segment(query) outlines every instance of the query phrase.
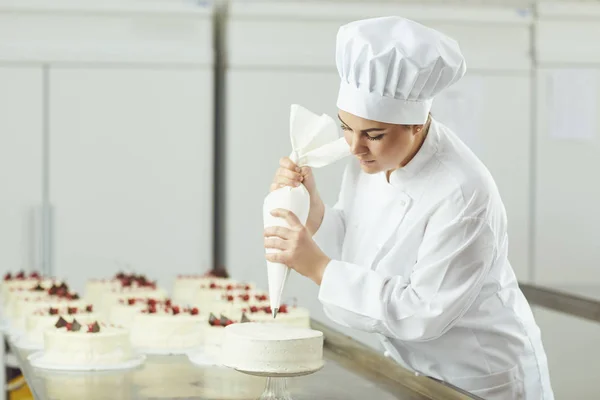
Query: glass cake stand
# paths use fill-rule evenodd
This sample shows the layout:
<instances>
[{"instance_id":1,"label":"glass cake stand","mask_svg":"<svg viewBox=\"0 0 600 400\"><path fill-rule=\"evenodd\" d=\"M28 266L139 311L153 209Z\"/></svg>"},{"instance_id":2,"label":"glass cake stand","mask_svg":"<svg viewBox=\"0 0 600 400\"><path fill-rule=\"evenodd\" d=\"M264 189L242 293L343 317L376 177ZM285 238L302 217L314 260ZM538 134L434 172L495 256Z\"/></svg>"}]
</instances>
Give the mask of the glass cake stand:
<instances>
[{"instance_id":1,"label":"glass cake stand","mask_svg":"<svg viewBox=\"0 0 600 400\"><path fill-rule=\"evenodd\" d=\"M287 379L289 378L303 376L312 374L320 370L323 366L317 368L317 369L295 373L278 373L270 372L248 371L235 368L239 372L250 375L263 377L267 377L265 389L261 396L256 400L293 400L287 389Z\"/></svg>"}]
</instances>

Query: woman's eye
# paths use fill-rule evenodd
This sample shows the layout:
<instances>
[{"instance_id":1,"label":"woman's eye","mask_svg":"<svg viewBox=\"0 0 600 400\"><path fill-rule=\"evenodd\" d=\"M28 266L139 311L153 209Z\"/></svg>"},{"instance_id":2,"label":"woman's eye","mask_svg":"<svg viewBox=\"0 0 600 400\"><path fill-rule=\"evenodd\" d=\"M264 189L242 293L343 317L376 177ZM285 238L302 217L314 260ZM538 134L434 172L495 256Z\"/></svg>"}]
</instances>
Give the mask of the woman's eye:
<instances>
[{"instance_id":1,"label":"woman's eye","mask_svg":"<svg viewBox=\"0 0 600 400\"><path fill-rule=\"evenodd\" d=\"M367 139L370 140L374 141L377 140L381 140L383 138L384 134L379 134L381 135L374 136L366 135Z\"/></svg>"},{"instance_id":2,"label":"woman's eye","mask_svg":"<svg viewBox=\"0 0 600 400\"><path fill-rule=\"evenodd\" d=\"M341 129L345 131L350 131L350 128L346 126L342 125L341 124Z\"/></svg>"}]
</instances>

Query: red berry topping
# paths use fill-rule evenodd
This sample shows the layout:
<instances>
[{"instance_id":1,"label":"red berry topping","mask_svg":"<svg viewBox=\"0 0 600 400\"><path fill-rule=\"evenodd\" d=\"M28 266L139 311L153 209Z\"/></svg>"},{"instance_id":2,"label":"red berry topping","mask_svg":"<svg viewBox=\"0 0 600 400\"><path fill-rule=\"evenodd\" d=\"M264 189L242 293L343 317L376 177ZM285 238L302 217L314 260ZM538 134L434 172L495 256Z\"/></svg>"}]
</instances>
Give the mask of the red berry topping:
<instances>
[{"instance_id":1,"label":"red berry topping","mask_svg":"<svg viewBox=\"0 0 600 400\"><path fill-rule=\"evenodd\" d=\"M134 298L129 298L127 301L128 305L134 305L136 303L136 299Z\"/></svg>"},{"instance_id":2,"label":"red berry topping","mask_svg":"<svg viewBox=\"0 0 600 400\"><path fill-rule=\"evenodd\" d=\"M74 314L78 313L77 312L77 308L75 307L69 307L68 306L67 311L69 315Z\"/></svg>"},{"instance_id":3,"label":"red berry topping","mask_svg":"<svg viewBox=\"0 0 600 400\"><path fill-rule=\"evenodd\" d=\"M271 314L272 312L272 310L270 306L267 306L266 308L265 306L263 310L265 311L265 313Z\"/></svg>"},{"instance_id":4,"label":"red berry topping","mask_svg":"<svg viewBox=\"0 0 600 400\"><path fill-rule=\"evenodd\" d=\"M17 279L24 279L25 277L25 273L24 271L20 271L16 276Z\"/></svg>"},{"instance_id":5,"label":"red berry topping","mask_svg":"<svg viewBox=\"0 0 600 400\"><path fill-rule=\"evenodd\" d=\"M218 319L216 319L213 323L212 325L215 326L219 326L221 325L221 321Z\"/></svg>"},{"instance_id":6,"label":"red berry topping","mask_svg":"<svg viewBox=\"0 0 600 400\"><path fill-rule=\"evenodd\" d=\"M214 289L218 286L214 283L212 283L208 286L212 289Z\"/></svg>"},{"instance_id":7,"label":"red berry topping","mask_svg":"<svg viewBox=\"0 0 600 400\"><path fill-rule=\"evenodd\" d=\"M279 313L286 313L288 312L287 305L281 305L279 309Z\"/></svg>"},{"instance_id":8,"label":"red berry topping","mask_svg":"<svg viewBox=\"0 0 600 400\"><path fill-rule=\"evenodd\" d=\"M233 286L231 285L227 285L226 288L226 290L232 290L233 288Z\"/></svg>"},{"instance_id":9,"label":"red berry topping","mask_svg":"<svg viewBox=\"0 0 600 400\"><path fill-rule=\"evenodd\" d=\"M92 311L93 313L93 306L91 305L87 305L86 307L86 311L91 313Z\"/></svg>"},{"instance_id":10,"label":"red berry topping","mask_svg":"<svg viewBox=\"0 0 600 400\"><path fill-rule=\"evenodd\" d=\"M247 301L245 302L249 301L250 297L248 294L246 294L241 297L243 301Z\"/></svg>"},{"instance_id":11,"label":"red berry topping","mask_svg":"<svg viewBox=\"0 0 600 400\"><path fill-rule=\"evenodd\" d=\"M58 313L58 309L56 308L50 308L49 311L49 315L57 315Z\"/></svg>"},{"instance_id":12,"label":"red berry topping","mask_svg":"<svg viewBox=\"0 0 600 400\"><path fill-rule=\"evenodd\" d=\"M5 282L6 281L11 280L12 276L11 273L7 273L4 277Z\"/></svg>"},{"instance_id":13,"label":"red berry topping","mask_svg":"<svg viewBox=\"0 0 600 400\"><path fill-rule=\"evenodd\" d=\"M192 308L190 312L191 315L198 315L199 313L199 312L198 308Z\"/></svg>"},{"instance_id":14,"label":"red berry topping","mask_svg":"<svg viewBox=\"0 0 600 400\"><path fill-rule=\"evenodd\" d=\"M233 324L233 321L229 320L225 323L225 326L229 326L229 325Z\"/></svg>"},{"instance_id":15,"label":"red berry topping","mask_svg":"<svg viewBox=\"0 0 600 400\"><path fill-rule=\"evenodd\" d=\"M153 314L157 312L157 311L155 306L150 306L148 310L149 313Z\"/></svg>"},{"instance_id":16,"label":"red berry topping","mask_svg":"<svg viewBox=\"0 0 600 400\"><path fill-rule=\"evenodd\" d=\"M180 313L180 308L177 306L176 306L172 307L173 316L174 315L176 315Z\"/></svg>"},{"instance_id":17,"label":"red berry topping","mask_svg":"<svg viewBox=\"0 0 600 400\"><path fill-rule=\"evenodd\" d=\"M165 303L167 307L171 307L172 303L171 299L167 299Z\"/></svg>"},{"instance_id":18,"label":"red berry topping","mask_svg":"<svg viewBox=\"0 0 600 400\"><path fill-rule=\"evenodd\" d=\"M250 290L252 288L248 285L246 285L245 288L246 291Z\"/></svg>"},{"instance_id":19,"label":"red berry topping","mask_svg":"<svg viewBox=\"0 0 600 400\"><path fill-rule=\"evenodd\" d=\"M250 308L250 312L253 313L255 313L259 311L258 307L256 306L251 306Z\"/></svg>"},{"instance_id":20,"label":"red berry topping","mask_svg":"<svg viewBox=\"0 0 600 400\"><path fill-rule=\"evenodd\" d=\"M157 300L153 299L148 299L147 304L151 306L156 306L157 302Z\"/></svg>"},{"instance_id":21,"label":"red berry topping","mask_svg":"<svg viewBox=\"0 0 600 400\"><path fill-rule=\"evenodd\" d=\"M67 321L66 326L67 331L70 331L72 328L72 323L68 323Z\"/></svg>"},{"instance_id":22,"label":"red berry topping","mask_svg":"<svg viewBox=\"0 0 600 400\"><path fill-rule=\"evenodd\" d=\"M230 295L229 296L228 294L227 299L229 302L233 302L234 300L234 296Z\"/></svg>"}]
</instances>

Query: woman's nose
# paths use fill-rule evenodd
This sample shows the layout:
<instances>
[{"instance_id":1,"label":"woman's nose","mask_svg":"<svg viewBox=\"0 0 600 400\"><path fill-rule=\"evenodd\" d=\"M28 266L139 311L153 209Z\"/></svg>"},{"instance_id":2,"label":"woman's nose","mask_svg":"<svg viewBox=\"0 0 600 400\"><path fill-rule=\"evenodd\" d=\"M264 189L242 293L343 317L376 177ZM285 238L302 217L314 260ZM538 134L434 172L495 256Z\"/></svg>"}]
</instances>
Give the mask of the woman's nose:
<instances>
[{"instance_id":1,"label":"woman's nose","mask_svg":"<svg viewBox=\"0 0 600 400\"><path fill-rule=\"evenodd\" d=\"M360 136L358 135L353 135L351 136L349 144L351 152L354 155L360 155L366 153L366 147L365 145L361 143Z\"/></svg>"}]
</instances>

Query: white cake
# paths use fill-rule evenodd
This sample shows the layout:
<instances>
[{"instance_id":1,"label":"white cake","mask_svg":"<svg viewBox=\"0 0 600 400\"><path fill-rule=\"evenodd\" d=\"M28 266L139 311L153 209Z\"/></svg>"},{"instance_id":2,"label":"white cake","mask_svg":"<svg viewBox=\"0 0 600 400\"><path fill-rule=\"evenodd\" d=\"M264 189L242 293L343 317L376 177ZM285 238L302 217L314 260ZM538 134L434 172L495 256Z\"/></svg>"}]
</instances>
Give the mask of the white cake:
<instances>
[{"instance_id":1,"label":"white cake","mask_svg":"<svg viewBox=\"0 0 600 400\"><path fill-rule=\"evenodd\" d=\"M88 325L83 323L78 331L75 319L71 320L66 318L62 318L63 323L57 323L54 329L44 331L44 351L42 361L56 365L75 366L85 366L114 365L131 359L133 355L129 338L129 332L124 329L112 327L96 323Z\"/></svg>"},{"instance_id":2,"label":"white cake","mask_svg":"<svg viewBox=\"0 0 600 400\"><path fill-rule=\"evenodd\" d=\"M205 308L210 305L221 300L223 294L227 293L238 294L243 292L253 290L254 284L240 282L227 278L221 278L209 276L178 276L175 282L173 290L173 299L174 303L198 306Z\"/></svg>"},{"instance_id":3,"label":"white cake","mask_svg":"<svg viewBox=\"0 0 600 400\"><path fill-rule=\"evenodd\" d=\"M4 277L4 279L0 285L1 289L0 289L2 296L2 300L5 304L9 301L10 294L19 291L28 290L39 284L45 289L48 289L57 280L53 278L43 278L38 272L33 272L28 275L22 271L14 275L8 272Z\"/></svg>"},{"instance_id":4,"label":"white cake","mask_svg":"<svg viewBox=\"0 0 600 400\"><path fill-rule=\"evenodd\" d=\"M102 295L102 299L97 302L98 306L98 310L104 320L110 320L114 307L120 305L122 300L133 298L140 299L152 299L162 301L167 300L167 294L165 290L155 287L149 286L147 287L124 287L105 292Z\"/></svg>"},{"instance_id":5,"label":"white cake","mask_svg":"<svg viewBox=\"0 0 600 400\"><path fill-rule=\"evenodd\" d=\"M97 320L98 316L94 313L91 305L79 308L75 307L49 307L42 310L38 310L25 318L25 330L27 338L32 344L43 344L44 336L44 332L49 329L54 329L57 321L60 317L71 319L76 318L82 324L91 324Z\"/></svg>"},{"instance_id":6,"label":"white cake","mask_svg":"<svg viewBox=\"0 0 600 400\"><path fill-rule=\"evenodd\" d=\"M233 316L240 315L244 312L249 312L251 308L256 310L267 308L270 304L267 293L250 290L239 293L229 292L223 293L218 301L211 304L206 305L209 312L216 314L232 315Z\"/></svg>"},{"instance_id":7,"label":"white cake","mask_svg":"<svg viewBox=\"0 0 600 400\"><path fill-rule=\"evenodd\" d=\"M225 328L222 359L224 365L240 370L257 373L290 374L300 374L315 371L321 368L323 364L323 335L320 331L281 324L251 323L233 324Z\"/></svg>"},{"instance_id":8,"label":"white cake","mask_svg":"<svg viewBox=\"0 0 600 400\"><path fill-rule=\"evenodd\" d=\"M139 288L146 288L147 290L157 289L156 283L147 279L144 275L128 274L121 272L109 279L91 279L86 282L85 293L85 297L96 306L98 311L102 311L104 307L103 301L105 293L113 293L124 289L125 292L130 294L134 292Z\"/></svg>"},{"instance_id":9,"label":"white cake","mask_svg":"<svg viewBox=\"0 0 600 400\"><path fill-rule=\"evenodd\" d=\"M149 304L154 304L160 307L167 305L171 306L171 300L163 300L141 297L137 298L133 297L119 299L118 304L111 307L108 316L108 321L112 324L126 328L130 328L136 315L148 308Z\"/></svg>"},{"instance_id":10,"label":"white cake","mask_svg":"<svg viewBox=\"0 0 600 400\"><path fill-rule=\"evenodd\" d=\"M150 305L147 309L136 314L131 325L131 342L134 347L139 348L155 350L179 350L192 349L200 346L203 342L204 327L208 316L200 314L198 308L186 308L174 305L170 306Z\"/></svg>"},{"instance_id":11,"label":"white cake","mask_svg":"<svg viewBox=\"0 0 600 400\"><path fill-rule=\"evenodd\" d=\"M205 324L204 333L203 352L215 361L215 362L220 363L222 352L222 347L224 336L224 328L230 325L240 323L240 319L232 319L222 314L219 319L215 315L211 314L207 324Z\"/></svg>"},{"instance_id":12,"label":"white cake","mask_svg":"<svg viewBox=\"0 0 600 400\"><path fill-rule=\"evenodd\" d=\"M279 311L275 319L273 317L269 306L260 308L253 306L245 313L246 317L252 322L276 323L299 327L302 328L310 328L310 314L308 309L297 307L290 307L284 304L279 307Z\"/></svg>"}]
</instances>

